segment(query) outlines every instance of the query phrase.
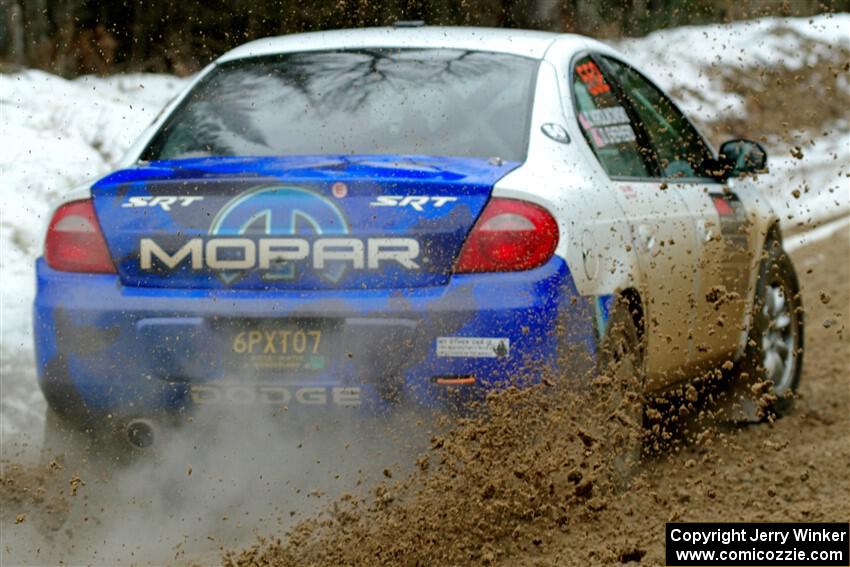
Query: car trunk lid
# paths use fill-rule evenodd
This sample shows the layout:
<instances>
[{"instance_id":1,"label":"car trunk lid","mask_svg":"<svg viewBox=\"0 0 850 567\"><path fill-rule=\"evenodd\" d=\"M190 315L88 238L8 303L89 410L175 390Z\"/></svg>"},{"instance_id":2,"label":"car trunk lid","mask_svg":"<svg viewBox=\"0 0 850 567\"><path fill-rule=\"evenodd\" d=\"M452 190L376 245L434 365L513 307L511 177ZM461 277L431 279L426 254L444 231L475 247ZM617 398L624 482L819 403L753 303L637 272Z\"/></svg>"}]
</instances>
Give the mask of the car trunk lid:
<instances>
[{"instance_id":1,"label":"car trunk lid","mask_svg":"<svg viewBox=\"0 0 850 567\"><path fill-rule=\"evenodd\" d=\"M441 158L418 156L309 156L303 157L199 158L152 162L116 172L98 182L92 189L96 212L123 284L130 286L223 289L277 289L402 288L445 285L466 237L487 202L495 182L519 164L472 158Z\"/></svg>"}]
</instances>

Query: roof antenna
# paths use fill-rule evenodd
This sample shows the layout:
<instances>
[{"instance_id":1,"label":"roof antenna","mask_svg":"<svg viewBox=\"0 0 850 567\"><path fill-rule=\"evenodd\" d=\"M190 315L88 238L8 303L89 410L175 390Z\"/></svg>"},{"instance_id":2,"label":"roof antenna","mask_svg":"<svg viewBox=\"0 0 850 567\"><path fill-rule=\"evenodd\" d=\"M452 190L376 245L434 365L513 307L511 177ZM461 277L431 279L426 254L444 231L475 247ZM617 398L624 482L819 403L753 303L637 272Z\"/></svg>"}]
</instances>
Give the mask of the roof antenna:
<instances>
[{"instance_id":1,"label":"roof antenna","mask_svg":"<svg viewBox=\"0 0 850 567\"><path fill-rule=\"evenodd\" d=\"M398 28L410 28L421 27L425 26L425 22L422 20L398 20L394 22L393 27Z\"/></svg>"}]
</instances>

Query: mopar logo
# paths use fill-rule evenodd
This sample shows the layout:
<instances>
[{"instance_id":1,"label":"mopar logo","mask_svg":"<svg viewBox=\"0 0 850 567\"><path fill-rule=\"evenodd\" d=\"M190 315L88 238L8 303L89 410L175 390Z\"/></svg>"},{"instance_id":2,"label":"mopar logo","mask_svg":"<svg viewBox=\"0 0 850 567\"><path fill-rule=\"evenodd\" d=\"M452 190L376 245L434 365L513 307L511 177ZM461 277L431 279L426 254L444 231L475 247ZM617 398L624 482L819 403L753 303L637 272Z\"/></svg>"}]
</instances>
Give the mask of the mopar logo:
<instances>
[{"instance_id":1,"label":"mopar logo","mask_svg":"<svg viewBox=\"0 0 850 567\"><path fill-rule=\"evenodd\" d=\"M210 235L239 236L247 233L268 235L325 234L345 234L349 232L347 221L334 203L315 193L296 187L279 186L275 187L262 187L248 192L235 198L222 208L213 220L210 230ZM292 260L303 259L284 256L277 258L279 265L263 268L268 270L263 279L277 279L292 280L298 275ZM337 282L345 272L345 265L339 262L319 268L328 279ZM240 276L236 272L222 272L219 276L226 283L230 283Z\"/></svg>"},{"instance_id":2,"label":"mopar logo","mask_svg":"<svg viewBox=\"0 0 850 567\"><path fill-rule=\"evenodd\" d=\"M409 270L420 267L415 261L421 251L418 241L408 238L370 238L364 239L348 237L349 227L345 218L333 202L319 195L297 187L280 186L259 188L239 196L223 207L212 221L209 238L192 238L176 250L166 250L153 239L145 238L140 241L140 265L143 270L167 268L175 269L186 261L193 270L211 269L220 271L219 276L225 283L232 283L247 271L257 269L264 270L263 278L268 280L295 279L299 265L307 264L331 281L338 282L347 269L379 269L384 261L396 262ZM312 236L314 238L301 238L294 235ZM265 235L257 239L246 236Z\"/></svg>"}]
</instances>

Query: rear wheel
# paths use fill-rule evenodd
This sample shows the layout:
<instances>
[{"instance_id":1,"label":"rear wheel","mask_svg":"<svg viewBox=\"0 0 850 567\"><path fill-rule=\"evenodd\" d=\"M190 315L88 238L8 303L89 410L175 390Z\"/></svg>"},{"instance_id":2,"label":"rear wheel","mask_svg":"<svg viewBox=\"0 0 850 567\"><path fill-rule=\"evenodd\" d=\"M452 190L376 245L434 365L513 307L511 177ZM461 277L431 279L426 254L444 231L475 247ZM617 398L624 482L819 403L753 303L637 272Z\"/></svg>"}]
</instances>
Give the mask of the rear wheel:
<instances>
[{"instance_id":1,"label":"rear wheel","mask_svg":"<svg viewBox=\"0 0 850 567\"><path fill-rule=\"evenodd\" d=\"M744 402L752 405L749 412L758 420L787 413L793 405L793 396L799 385L802 370L804 337L803 330L803 311L799 285L795 270L788 255L782 248L778 238L772 238L766 243L753 304L751 327L744 356L738 365L738 386L746 386Z\"/></svg>"}]
</instances>

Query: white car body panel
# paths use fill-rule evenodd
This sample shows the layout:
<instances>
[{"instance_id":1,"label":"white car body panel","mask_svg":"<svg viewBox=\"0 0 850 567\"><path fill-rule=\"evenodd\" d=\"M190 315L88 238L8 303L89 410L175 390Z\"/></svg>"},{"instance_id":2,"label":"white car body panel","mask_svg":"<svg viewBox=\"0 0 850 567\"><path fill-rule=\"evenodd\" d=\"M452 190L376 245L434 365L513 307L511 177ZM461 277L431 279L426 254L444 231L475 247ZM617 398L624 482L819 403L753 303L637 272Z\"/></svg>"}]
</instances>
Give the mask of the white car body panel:
<instances>
[{"instance_id":1,"label":"white car body panel","mask_svg":"<svg viewBox=\"0 0 850 567\"><path fill-rule=\"evenodd\" d=\"M235 48L217 59L219 63L243 58L294 52L340 49L379 48L439 48L496 52L541 59L552 42L561 36L554 33L524 30L465 27L429 27L392 27L353 29L313 32L260 39Z\"/></svg>"},{"instance_id":2,"label":"white car body panel","mask_svg":"<svg viewBox=\"0 0 850 567\"><path fill-rule=\"evenodd\" d=\"M625 215L610 191L605 191L595 180L606 175L585 158L577 141L584 141L575 121L567 120L563 113L559 96L560 89L554 67L545 61L538 72L537 94L531 121L528 156L524 164L497 182L493 192L494 196L523 199L538 203L552 211L558 222L561 236L556 253L567 261L579 292L584 295L608 295L619 289L636 286L637 262L635 255L626 253L622 243L630 242L630 236L623 226ZM572 140L566 144L556 142L541 132L541 125L553 122L564 127ZM582 240L585 231L591 231L598 245L586 263L583 257Z\"/></svg>"}]
</instances>

